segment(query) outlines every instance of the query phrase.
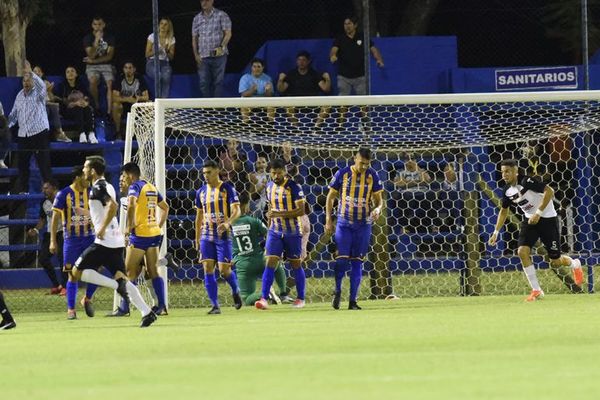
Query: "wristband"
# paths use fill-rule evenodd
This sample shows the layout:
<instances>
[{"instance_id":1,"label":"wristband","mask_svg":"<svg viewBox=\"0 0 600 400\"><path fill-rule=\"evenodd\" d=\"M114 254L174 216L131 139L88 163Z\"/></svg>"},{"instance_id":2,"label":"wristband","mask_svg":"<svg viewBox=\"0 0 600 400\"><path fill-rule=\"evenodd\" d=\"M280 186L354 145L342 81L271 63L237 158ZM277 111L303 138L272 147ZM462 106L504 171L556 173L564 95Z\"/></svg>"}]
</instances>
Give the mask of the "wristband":
<instances>
[{"instance_id":1,"label":"wristband","mask_svg":"<svg viewBox=\"0 0 600 400\"><path fill-rule=\"evenodd\" d=\"M542 210L538 209L535 211L535 215L536 214L539 216L541 216L543 212Z\"/></svg>"}]
</instances>

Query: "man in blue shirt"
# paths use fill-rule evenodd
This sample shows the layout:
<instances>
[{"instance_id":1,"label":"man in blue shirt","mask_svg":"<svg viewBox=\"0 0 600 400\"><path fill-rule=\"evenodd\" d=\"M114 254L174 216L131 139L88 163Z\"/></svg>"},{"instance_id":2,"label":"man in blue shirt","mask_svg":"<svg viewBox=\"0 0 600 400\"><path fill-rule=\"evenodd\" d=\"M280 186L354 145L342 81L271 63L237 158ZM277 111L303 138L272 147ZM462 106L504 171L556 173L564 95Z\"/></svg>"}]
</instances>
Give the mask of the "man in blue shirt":
<instances>
[{"instance_id":1,"label":"man in blue shirt","mask_svg":"<svg viewBox=\"0 0 600 400\"><path fill-rule=\"evenodd\" d=\"M36 159L43 181L48 182L51 177L49 150L49 126L46 108L46 101L47 91L45 83L32 71L30 62L26 61L23 70L22 90L17 94L13 108L9 116L9 127L19 126L17 142L19 154L18 161L19 177L19 184L17 188L18 192L28 192L29 176L29 163L31 156L35 155Z\"/></svg>"}]
</instances>

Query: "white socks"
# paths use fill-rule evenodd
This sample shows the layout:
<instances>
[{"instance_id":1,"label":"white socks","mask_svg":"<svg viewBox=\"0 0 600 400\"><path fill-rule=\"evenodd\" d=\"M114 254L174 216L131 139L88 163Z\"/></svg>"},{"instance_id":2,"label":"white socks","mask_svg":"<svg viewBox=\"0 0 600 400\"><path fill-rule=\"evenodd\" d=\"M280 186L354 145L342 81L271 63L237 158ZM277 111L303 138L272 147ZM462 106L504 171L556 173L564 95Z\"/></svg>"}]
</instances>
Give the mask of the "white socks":
<instances>
[{"instance_id":1,"label":"white socks","mask_svg":"<svg viewBox=\"0 0 600 400\"><path fill-rule=\"evenodd\" d=\"M82 271L81 280L90 283L96 284L96 285L110 288L116 290L118 287L116 280L107 277L101 274L94 270L90 269L86 269Z\"/></svg>"},{"instance_id":2,"label":"white socks","mask_svg":"<svg viewBox=\"0 0 600 400\"><path fill-rule=\"evenodd\" d=\"M540 290L541 292L541 288L538 281L535 269L533 265L531 265L531 266L523 268L530 285L533 290Z\"/></svg>"},{"instance_id":3,"label":"white socks","mask_svg":"<svg viewBox=\"0 0 600 400\"><path fill-rule=\"evenodd\" d=\"M130 300L141 313L143 317L144 316L148 315L151 311L150 307L146 303L142 297L137 287L127 280L126 286L127 290Z\"/></svg>"}]
</instances>

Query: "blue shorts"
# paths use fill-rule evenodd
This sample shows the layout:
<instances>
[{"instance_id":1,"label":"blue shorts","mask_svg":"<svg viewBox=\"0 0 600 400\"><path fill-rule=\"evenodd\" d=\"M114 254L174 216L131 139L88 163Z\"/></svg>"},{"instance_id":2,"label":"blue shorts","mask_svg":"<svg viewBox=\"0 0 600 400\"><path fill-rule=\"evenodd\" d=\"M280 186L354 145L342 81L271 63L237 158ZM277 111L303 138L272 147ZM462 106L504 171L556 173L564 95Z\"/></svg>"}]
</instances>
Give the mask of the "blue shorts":
<instances>
[{"instance_id":1,"label":"blue shorts","mask_svg":"<svg viewBox=\"0 0 600 400\"><path fill-rule=\"evenodd\" d=\"M297 260L301 259L302 247L302 236L296 233L288 234L276 233L270 230L269 229L267 236L265 249L266 251L266 256L276 256L281 258L283 256L289 260Z\"/></svg>"},{"instance_id":2,"label":"blue shorts","mask_svg":"<svg viewBox=\"0 0 600 400\"><path fill-rule=\"evenodd\" d=\"M93 236L86 236L82 237L69 237L64 240L63 251L63 262L65 266L69 265L73 266L77 260L81 255L83 251L94 243L95 237Z\"/></svg>"},{"instance_id":3,"label":"blue shorts","mask_svg":"<svg viewBox=\"0 0 600 400\"><path fill-rule=\"evenodd\" d=\"M335 240L338 251L338 257L346 257L359 259L363 259L368 252L369 248L372 229L372 224L357 224L337 223L335 233Z\"/></svg>"},{"instance_id":4,"label":"blue shorts","mask_svg":"<svg viewBox=\"0 0 600 400\"><path fill-rule=\"evenodd\" d=\"M213 241L205 239L200 239L200 249L202 260L213 260L219 263L231 263L232 257L232 244L231 240L221 240Z\"/></svg>"},{"instance_id":5,"label":"blue shorts","mask_svg":"<svg viewBox=\"0 0 600 400\"><path fill-rule=\"evenodd\" d=\"M163 239L163 235L160 235L148 237L142 237L131 234L129 238L129 245L137 249L145 251L151 247L160 247Z\"/></svg>"}]
</instances>

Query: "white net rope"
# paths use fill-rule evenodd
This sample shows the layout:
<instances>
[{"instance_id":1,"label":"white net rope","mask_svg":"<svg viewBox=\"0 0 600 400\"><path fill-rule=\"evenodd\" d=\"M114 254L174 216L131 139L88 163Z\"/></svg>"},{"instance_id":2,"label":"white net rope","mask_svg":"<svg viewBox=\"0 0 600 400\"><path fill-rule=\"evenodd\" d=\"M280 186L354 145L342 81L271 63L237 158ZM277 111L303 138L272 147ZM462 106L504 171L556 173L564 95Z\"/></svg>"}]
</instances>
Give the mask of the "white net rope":
<instances>
[{"instance_id":1,"label":"white net rope","mask_svg":"<svg viewBox=\"0 0 600 400\"><path fill-rule=\"evenodd\" d=\"M170 304L176 307L205 306L209 304L202 283L203 273L193 246L195 209L193 205L194 193L202 184L200 168L207 159L217 160L223 168L222 178L230 180L239 192L245 191L251 195L251 213L264 219L264 201L260 183L269 178L263 164L276 157L286 160L289 175L301 185L311 208L309 218L311 227L304 264L308 278L307 299L311 302L331 300L336 244L324 232L326 187L337 170L351 163L357 146L369 146L377 153L371 165L384 183L386 211L375 226L359 298L509 294L525 294L529 289L517 255L519 225L523 219L521 211L512 208L497 246L491 247L486 243L494 229L502 190L498 163L505 158L518 159L523 173L536 176L555 189L555 205L559 213L562 252L582 260L587 281L581 286L575 285L569 268L548 268L545 249L537 242L532 254L545 293L581 292L590 289L588 268L596 264L600 229L596 217L600 203L598 157L600 147L598 101L567 97L513 101L482 100L456 103L448 95L441 101L424 104L424 98L352 98L353 106L344 98L273 99L248 102L234 98L217 107L204 100L167 103L164 114L166 189L171 212L168 222L168 251L183 268L175 273L170 272ZM134 106L133 157L149 180L154 179L154 104L142 104ZM231 302L227 285L219 285L223 303ZM293 282L288 271L288 291L294 294Z\"/></svg>"}]
</instances>

